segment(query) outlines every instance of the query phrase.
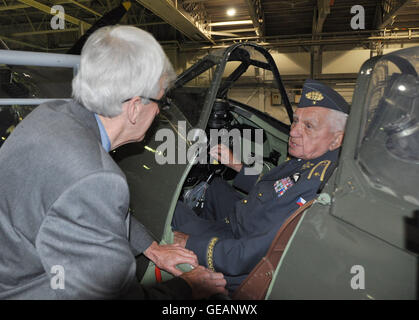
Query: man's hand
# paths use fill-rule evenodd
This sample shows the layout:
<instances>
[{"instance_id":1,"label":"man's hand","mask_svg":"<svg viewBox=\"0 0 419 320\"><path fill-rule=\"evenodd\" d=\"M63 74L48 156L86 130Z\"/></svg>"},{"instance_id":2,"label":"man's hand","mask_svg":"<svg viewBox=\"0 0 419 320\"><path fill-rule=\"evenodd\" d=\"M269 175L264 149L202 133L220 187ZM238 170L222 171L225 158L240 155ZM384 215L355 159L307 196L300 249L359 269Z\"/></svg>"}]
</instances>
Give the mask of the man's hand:
<instances>
[{"instance_id":1,"label":"man's hand","mask_svg":"<svg viewBox=\"0 0 419 320\"><path fill-rule=\"evenodd\" d=\"M155 241L144 251L144 255L156 264L157 267L170 273L175 276L179 276L183 272L176 268L176 265L184 263L190 264L194 267L198 267L198 260L195 254L191 251L186 249L178 244L158 245Z\"/></svg>"},{"instance_id":2,"label":"man's hand","mask_svg":"<svg viewBox=\"0 0 419 320\"><path fill-rule=\"evenodd\" d=\"M210 270L202 266L198 266L198 267L191 271L183 274L181 276L190 286L192 289L192 295L194 299L201 299L208 298L216 294L221 294L228 295L228 291L225 289L226 281L222 273L217 273Z\"/></svg>"},{"instance_id":3,"label":"man's hand","mask_svg":"<svg viewBox=\"0 0 419 320\"><path fill-rule=\"evenodd\" d=\"M186 243L189 237L189 235L179 231L174 231L174 244L180 245L180 246L184 248L186 247Z\"/></svg>"},{"instance_id":4,"label":"man's hand","mask_svg":"<svg viewBox=\"0 0 419 320\"><path fill-rule=\"evenodd\" d=\"M226 146L222 144L220 144L211 148L210 153L209 151L210 156L211 156L216 159L221 163L230 168L238 172L242 169L243 165L239 160L235 159L233 154L230 149Z\"/></svg>"}]
</instances>

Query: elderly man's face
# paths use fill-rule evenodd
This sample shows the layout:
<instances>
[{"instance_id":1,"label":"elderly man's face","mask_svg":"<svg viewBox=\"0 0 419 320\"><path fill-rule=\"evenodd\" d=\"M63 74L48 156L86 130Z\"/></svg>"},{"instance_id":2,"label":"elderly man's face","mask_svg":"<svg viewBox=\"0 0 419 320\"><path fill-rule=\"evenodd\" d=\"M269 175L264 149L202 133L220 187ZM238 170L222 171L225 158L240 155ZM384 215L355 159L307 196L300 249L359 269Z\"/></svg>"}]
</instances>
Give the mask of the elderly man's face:
<instances>
[{"instance_id":1,"label":"elderly man's face","mask_svg":"<svg viewBox=\"0 0 419 320\"><path fill-rule=\"evenodd\" d=\"M297 158L300 158L305 160L312 159L319 157L328 151L333 150L340 146L340 143L337 143L336 138L337 137L336 133L331 132L329 122L327 119L330 110L326 108L312 106L314 107L299 108L298 107L294 113L293 122L291 126L289 141L289 154Z\"/></svg>"}]
</instances>

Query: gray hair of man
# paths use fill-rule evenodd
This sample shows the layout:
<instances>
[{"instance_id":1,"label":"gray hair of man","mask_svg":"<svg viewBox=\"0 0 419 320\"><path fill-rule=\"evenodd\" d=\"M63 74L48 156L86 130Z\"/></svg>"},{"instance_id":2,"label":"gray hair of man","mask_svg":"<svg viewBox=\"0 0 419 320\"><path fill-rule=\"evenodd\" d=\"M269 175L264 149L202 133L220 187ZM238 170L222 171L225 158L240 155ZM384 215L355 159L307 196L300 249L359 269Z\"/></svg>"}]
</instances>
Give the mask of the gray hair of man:
<instances>
[{"instance_id":1,"label":"gray hair of man","mask_svg":"<svg viewBox=\"0 0 419 320\"><path fill-rule=\"evenodd\" d=\"M330 127L330 131L334 133L334 132L343 131L345 130L345 128L348 116L346 113L339 111L331 109L329 109L329 112L328 119Z\"/></svg>"},{"instance_id":2,"label":"gray hair of man","mask_svg":"<svg viewBox=\"0 0 419 320\"><path fill-rule=\"evenodd\" d=\"M106 117L114 117L122 113L122 101L137 96L155 98L161 90L161 83L165 91L176 76L172 66L162 48L153 36L147 32L138 28L130 26L110 26L97 29L87 40L82 50L79 70L72 82L73 98L93 112ZM143 104L149 104L149 100L143 99Z\"/></svg>"}]
</instances>

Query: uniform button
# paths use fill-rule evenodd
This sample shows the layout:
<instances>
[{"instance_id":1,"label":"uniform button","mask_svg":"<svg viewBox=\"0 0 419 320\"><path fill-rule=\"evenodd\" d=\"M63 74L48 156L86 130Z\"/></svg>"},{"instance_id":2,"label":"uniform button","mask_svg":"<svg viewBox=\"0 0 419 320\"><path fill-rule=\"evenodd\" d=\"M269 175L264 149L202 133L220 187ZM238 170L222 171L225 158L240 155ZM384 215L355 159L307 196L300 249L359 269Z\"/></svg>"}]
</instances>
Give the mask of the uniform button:
<instances>
[{"instance_id":1,"label":"uniform button","mask_svg":"<svg viewBox=\"0 0 419 320\"><path fill-rule=\"evenodd\" d=\"M248 202L247 199L244 199L243 202L245 204Z\"/></svg>"},{"instance_id":2,"label":"uniform button","mask_svg":"<svg viewBox=\"0 0 419 320\"><path fill-rule=\"evenodd\" d=\"M263 194L262 193L258 193L258 195L260 198Z\"/></svg>"}]
</instances>

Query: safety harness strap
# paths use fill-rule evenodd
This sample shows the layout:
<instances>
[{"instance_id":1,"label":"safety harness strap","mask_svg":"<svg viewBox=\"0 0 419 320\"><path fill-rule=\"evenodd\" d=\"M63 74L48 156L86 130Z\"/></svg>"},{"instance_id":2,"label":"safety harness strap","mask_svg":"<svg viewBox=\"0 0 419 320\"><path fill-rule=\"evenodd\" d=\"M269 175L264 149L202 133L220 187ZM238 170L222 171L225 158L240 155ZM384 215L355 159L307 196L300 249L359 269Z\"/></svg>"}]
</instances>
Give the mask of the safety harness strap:
<instances>
[{"instance_id":1,"label":"safety harness strap","mask_svg":"<svg viewBox=\"0 0 419 320\"><path fill-rule=\"evenodd\" d=\"M273 275L285 249L287 244L293 233L304 211L311 206L315 199L309 201L298 209L286 220L277 233L267 253L237 289L232 296L233 299L246 300L261 300L265 298L268 289L273 277Z\"/></svg>"}]
</instances>

